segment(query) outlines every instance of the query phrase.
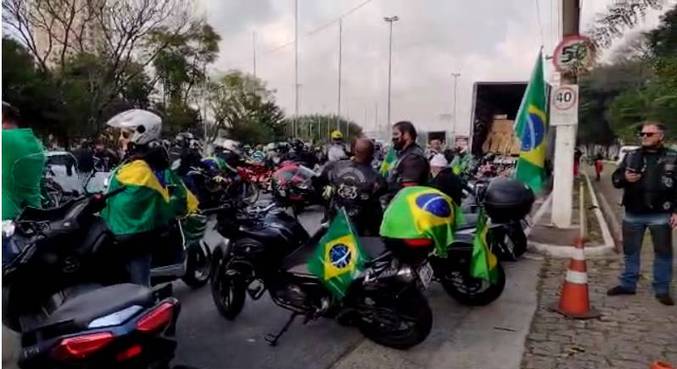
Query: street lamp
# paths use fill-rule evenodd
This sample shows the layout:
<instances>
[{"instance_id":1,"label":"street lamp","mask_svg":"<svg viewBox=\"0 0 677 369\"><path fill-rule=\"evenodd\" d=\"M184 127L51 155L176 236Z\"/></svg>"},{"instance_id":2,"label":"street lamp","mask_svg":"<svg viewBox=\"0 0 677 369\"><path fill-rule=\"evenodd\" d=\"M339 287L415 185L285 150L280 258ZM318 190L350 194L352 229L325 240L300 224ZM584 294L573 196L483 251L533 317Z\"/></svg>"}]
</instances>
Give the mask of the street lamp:
<instances>
[{"instance_id":1,"label":"street lamp","mask_svg":"<svg viewBox=\"0 0 677 369\"><path fill-rule=\"evenodd\" d=\"M391 88L392 66L392 39L393 23L399 20L399 16L393 16L391 17L384 17L384 20L389 23L389 47L388 70L388 87L387 110L387 119L386 140L390 134L391 122Z\"/></svg>"},{"instance_id":2,"label":"street lamp","mask_svg":"<svg viewBox=\"0 0 677 369\"><path fill-rule=\"evenodd\" d=\"M452 133L455 139L457 120L457 111L456 106L457 108L457 79L462 75L459 73L452 73L451 76L452 76L454 80L453 91L453 118Z\"/></svg>"}]
</instances>

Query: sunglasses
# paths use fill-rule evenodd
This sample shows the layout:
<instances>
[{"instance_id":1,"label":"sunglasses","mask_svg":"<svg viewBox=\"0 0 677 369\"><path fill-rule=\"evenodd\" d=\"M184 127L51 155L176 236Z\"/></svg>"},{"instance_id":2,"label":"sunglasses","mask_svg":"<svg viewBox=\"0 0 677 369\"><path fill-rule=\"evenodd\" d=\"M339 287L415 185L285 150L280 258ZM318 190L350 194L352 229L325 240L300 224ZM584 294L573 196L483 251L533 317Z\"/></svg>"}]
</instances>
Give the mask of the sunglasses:
<instances>
[{"instance_id":1,"label":"sunglasses","mask_svg":"<svg viewBox=\"0 0 677 369\"><path fill-rule=\"evenodd\" d=\"M640 132L639 135L641 137L652 137L657 134L659 133L657 132Z\"/></svg>"}]
</instances>

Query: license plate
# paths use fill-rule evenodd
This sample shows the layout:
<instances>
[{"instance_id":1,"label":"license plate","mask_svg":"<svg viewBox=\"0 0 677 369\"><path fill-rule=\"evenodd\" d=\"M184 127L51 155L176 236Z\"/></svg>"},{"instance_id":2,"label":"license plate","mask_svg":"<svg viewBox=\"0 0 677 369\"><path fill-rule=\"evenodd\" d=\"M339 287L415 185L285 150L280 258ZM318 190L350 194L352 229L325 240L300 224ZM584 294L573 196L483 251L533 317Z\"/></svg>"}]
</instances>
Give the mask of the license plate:
<instances>
[{"instance_id":1,"label":"license plate","mask_svg":"<svg viewBox=\"0 0 677 369\"><path fill-rule=\"evenodd\" d=\"M418 274L424 288L427 289L430 285L432 281L434 272L430 264L426 263L418 269Z\"/></svg>"}]
</instances>

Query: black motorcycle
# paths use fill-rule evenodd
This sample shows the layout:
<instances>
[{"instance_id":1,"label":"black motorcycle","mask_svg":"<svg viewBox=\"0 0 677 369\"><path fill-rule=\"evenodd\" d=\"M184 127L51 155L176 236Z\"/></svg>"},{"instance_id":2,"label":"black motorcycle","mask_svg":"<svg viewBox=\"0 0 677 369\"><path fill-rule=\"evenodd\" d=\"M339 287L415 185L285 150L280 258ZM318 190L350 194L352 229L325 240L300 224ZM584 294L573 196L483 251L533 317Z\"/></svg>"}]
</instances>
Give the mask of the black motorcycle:
<instances>
[{"instance_id":1,"label":"black motorcycle","mask_svg":"<svg viewBox=\"0 0 677 369\"><path fill-rule=\"evenodd\" d=\"M218 212L218 231L231 242L228 248L215 250L214 269L211 284L212 294L216 307L223 317L229 320L234 320L243 309L247 293L254 300L261 298L267 289L275 304L292 312L291 317L278 333L267 335L266 340L274 346L296 317L302 315L306 321L320 317L333 318L343 324L357 326L365 336L377 343L399 349L409 348L425 340L432 328L432 312L421 290L430 283L433 275L426 258L433 246L429 239L424 246L420 240L400 240L373 238L361 238L362 247L370 258L365 271L355 278L343 299L337 300L315 275L309 273L306 262L327 228L322 228L311 238L296 218L279 208L274 207L258 217L238 216L237 208L230 208Z\"/></svg>"},{"instance_id":2,"label":"black motorcycle","mask_svg":"<svg viewBox=\"0 0 677 369\"><path fill-rule=\"evenodd\" d=\"M116 249L113 237L102 220L94 215L105 206L106 198L115 195L116 191L109 194L78 198L63 204L59 207L45 210L26 208L15 221L3 223L3 324L21 333L22 350L19 361L21 368L168 368L175 351L174 329L180 310L179 302L171 296L171 286L159 287L153 290L142 286L125 283L126 277L124 258Z\"/></svg>"},{"instance_id":3,"label":"black motorcycle","mask_svg":"<svg viewBox=\"0 0 677 369\"><path fill-rule=\"evenodd\" d=\"M510 190L503 190L500 195L501 199L486 198L487 188L491 183L487 181L475 181L465 192L467 196L462 207L466 221L459 229L464 232L475 228L479 210L487 204L491 210L495 202L500 208L502 199L508 198L509 202L518 204L515 208L521 216L516 213L497 210L493 212L489 242L494 253L503 261L517 261L527 250L527 237L525 233L528 224L525 218L530 210L534 200L533 193L525 191L522 185L515 181L506 182L505 178L498 178L491 182L495 187L500 183L504 186L510 186Z\"/></svg>"},{"instance_id":4,"label":"black motorcycle","mask_svg":"<svg viewBox=\"0 0 677 369\"><path fill-rule=\"evenodd\" d=\"M504 270L501 264L497 265L497 278L496 283L490 283L486 280L475 278L470 274L470 266L472 261L473 241L476 232L478 213L465 213L465 223L457 230L454 241L448 248L448 258L442 258L431 256L430 262L435 272L436 279L440 281L447 293L459 302L465 305L475 306L486 305L496 300L504 290L506 278ZM518 246L510 246L507 240L522 240L526 250L526 237L521 226L521 222L530 211L534 201L534 193L517 180L504 178L498 178L493 180L479 196L481 203L491 220L487 234L487 240L490 250L498 256L499 260L505 260L509 254L514 256Z\"/></svg>"}]
</instances>

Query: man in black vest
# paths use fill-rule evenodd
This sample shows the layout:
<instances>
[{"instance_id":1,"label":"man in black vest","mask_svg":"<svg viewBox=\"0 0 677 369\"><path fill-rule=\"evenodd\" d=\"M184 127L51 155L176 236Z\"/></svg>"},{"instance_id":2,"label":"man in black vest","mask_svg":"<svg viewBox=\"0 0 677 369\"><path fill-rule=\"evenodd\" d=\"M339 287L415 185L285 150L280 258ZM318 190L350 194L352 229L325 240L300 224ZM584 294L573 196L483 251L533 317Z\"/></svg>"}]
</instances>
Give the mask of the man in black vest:
<instances>
[{"instance_id":1,"label":"man in black vest","mask_svg":"<svg viewBox=\"0 0 677 369\"><path fill-rule=\"evenodd\" d=\"M623 202L625 213L623 224L623 245L625 269L620 278L620 284L607 292L608 296L634 294L640 271L640 254L644 233L649 228L653 241L655 253L653 268L653 286L657 300L666 305L675 305L670 295L670 285L672 277L673 250L672 241L672 229L677 227L677 152L664 147L665 126L657 122L644 122L640 135L642 142L641 148L627 154L622 162L612 176L613 186L624 189Z\"/></svg>"}]
</instances>

